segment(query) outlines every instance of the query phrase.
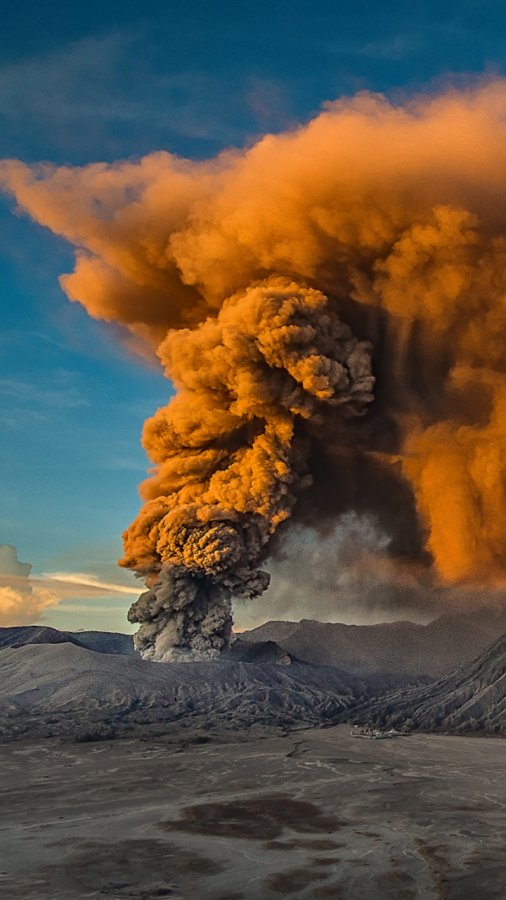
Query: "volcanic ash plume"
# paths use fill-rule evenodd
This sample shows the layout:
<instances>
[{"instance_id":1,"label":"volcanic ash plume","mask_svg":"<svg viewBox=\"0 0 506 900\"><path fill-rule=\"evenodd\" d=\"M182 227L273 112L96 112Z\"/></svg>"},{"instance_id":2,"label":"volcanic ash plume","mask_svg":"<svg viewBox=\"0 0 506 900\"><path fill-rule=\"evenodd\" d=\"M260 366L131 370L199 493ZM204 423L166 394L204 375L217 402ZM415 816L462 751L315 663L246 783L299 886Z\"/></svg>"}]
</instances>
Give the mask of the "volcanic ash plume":
<instances>
[{"instance_id":1,"label":"volcanic ash plume","mask_svg":"<svg viewBox=\"0 0 506 900\"><path fill-rule=\"evenodd\" d=\"M26 212L77 247L75 272L60 279L69 299L81 303L92 317L119 325L132 348L159 356L177 391L175 398L146 424L143 441L156 469L141 490L145 505L125 536L125 564L146 578L149 589L133 607L129 616L142 624L136 641L145 655L160 659L217 653L230 634L232 598L258 596L269 582L261 564L276 550L275 529L289 518L320 531L348 513L371 516L387 539L389 559L423 567L439 583L503 585L506 568L506 82L499 80L470 89L414 98L400 106L368 93L333 103L305 127L262 139L243 152L226 152L211 161L193 162L158 152L139 160L81 167L27 166L13 159L0 164L0 181Z\"/></svg>"},{"instance_id":2,"label":"volcanic ash plume","mask_svg":"<svg viewBox=\"0 0 506 900\"><path fill-rule=\"evenodd\" d=\"M144 447L158 467L155 474L143 487L144 509L125 535L125 565L147 576L152 586L132 607L128 618L141 624L135 643L147 658L170 659L189 652L200 657L216 654L225 646L231 633L231 597L257 597L267 588L270 577L258 568L266 553L269 540L281 522L290 516L297 495L307 482L305 422L316 426L322 421L326 407L337 407L343 417L361 415L373 396L369 345L356 339L321 292L305 288L285 278L270 278L226 299L216 319L208 319L195 330L171 331L158 350L178 395L144 425Z\"/></svg>"}]
</instances>

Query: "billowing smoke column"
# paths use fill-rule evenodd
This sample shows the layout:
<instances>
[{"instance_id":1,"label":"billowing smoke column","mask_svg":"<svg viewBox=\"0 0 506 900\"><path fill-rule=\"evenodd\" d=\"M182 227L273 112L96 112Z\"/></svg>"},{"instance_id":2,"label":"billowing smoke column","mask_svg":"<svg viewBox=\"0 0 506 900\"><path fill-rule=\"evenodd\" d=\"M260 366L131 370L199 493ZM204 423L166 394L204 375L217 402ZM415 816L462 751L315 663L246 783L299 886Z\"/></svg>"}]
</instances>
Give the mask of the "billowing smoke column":
<instances>
[{"instance_id":1,"label":"billowing smoke column","mask_svg":"<svg viewBox=\"0 0 506 900\"><path fill-rule=\"evenodd\" d=\"M330 105L307 126L276 136L269 135L244 152L226 152L214 160L196 163L158 152L138 161L76 167L26 166L15 160L0 164L0 181L26 212L77 247L75 272L60 279L69 299L82 303L93 317L121 325L134 350L155 349L178 393L145 425L144 446L157 468L142 489L145 505L125 536L125 564L145 577L150 588L131 609L130 617L142 624L136 640L144 655L159 659L215 654L226 644L231 627L231 597L259 595L269 582L260 567L275 545L275 530L286 519L329 518L348 509L375 513L387 525L392 553L433 566L437 577L448 582L503 583L506 566L506 82L500 80L470 90L416 98L399 107L368 93Z\"/></svg>"},{"instance_id":2,"label":"billowing smoke column","mask_svg":"<svg viewBox=\"0 0 506 900\"><path fill-rule=\"evenodd\" d=\"M194 330L171 331L159 347L159 354L178 393L174 399L145 424L144 445L158 467L154 476L142 487L146 505L125 535L125 556L123 564L149 577L153 587L132 606L128 618L142 623L135 642L146 656L161 659L190 651L200 657L221 651L231 632L231 597L256 597L268 587L269 575L257 568L278 525L290 516L297 495L307 478L304 438L296 434L298 423L321 421L326 407L338 407L343 416L360 415L373 397L369 345L356 340L322 293L274 276L227 299L215 319L210 318Z\"/></svg>"}]
</instances>

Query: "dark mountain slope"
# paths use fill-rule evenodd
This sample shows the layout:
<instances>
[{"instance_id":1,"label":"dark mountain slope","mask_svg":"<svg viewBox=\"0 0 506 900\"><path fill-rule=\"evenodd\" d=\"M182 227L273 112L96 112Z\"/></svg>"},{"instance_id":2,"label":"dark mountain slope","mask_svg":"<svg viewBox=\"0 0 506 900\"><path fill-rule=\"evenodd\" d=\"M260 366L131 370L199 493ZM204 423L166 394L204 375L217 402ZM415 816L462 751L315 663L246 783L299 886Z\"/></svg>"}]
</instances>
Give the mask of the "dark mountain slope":
<instances>
[{"instance_id":1,"label":"dark mountain slope","mask_svg":"<svg viewBox=\"0 0 506 900\"><path fill-rule=\"evenodd\" d=\"M450 675L430 685L405 689L366 703L359 707L353 715L353 721L377 723L391 727L400 727L412 730L459 732L481 732L506 735L506 635L503 635L476 660L459 668Z\"/></svg>"},{"instance_id":2,"label":"dark mountain slope","mask_svg":"<svg viewBox=\"0 0 506 900\"><path fill-rule=\"evenodd\" d=\"M68 642L80 645L80 643L76 636L70 633L58 630L48 626L20 626L16 627L0 627L0 648L7 647L11 647L15 648L30 644L56 644Z\"/></svg>"},{"instance_id":3,"label":"dark mountain slope","mask_svg":"<svg viewBox=\"0 0 506 900\"><path fill-rule=\"evenodd\" d=\"M464 663L472 660L506 629L506 611L489 610L467 615L445 615L427 625L404 622L358 626L303 620L299 622L269 622L240 636L245 641L275 641L288 652L303 660L316 664L333 665L357 675L367 675L380 672L401 673L414 676L427 675L436 678L448 673Z\"/></svg>"}]
</instances>

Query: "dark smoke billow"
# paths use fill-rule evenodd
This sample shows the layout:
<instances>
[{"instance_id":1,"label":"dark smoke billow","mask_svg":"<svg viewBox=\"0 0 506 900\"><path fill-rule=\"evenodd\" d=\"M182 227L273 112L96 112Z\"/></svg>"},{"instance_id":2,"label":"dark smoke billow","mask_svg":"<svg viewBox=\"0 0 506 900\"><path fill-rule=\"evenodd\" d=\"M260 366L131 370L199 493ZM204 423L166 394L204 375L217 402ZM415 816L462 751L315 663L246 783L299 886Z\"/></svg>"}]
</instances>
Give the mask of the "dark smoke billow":
<instances>
[{"instance_id":1,"label":"dark smoke billow","mask_svg":"<svg viewBox=\"0 0 506 900\"><path fill-rule=\"evenodd\" d=\"M388 555L407 572L414 561L424 568L424 582L501 588L506 570L506 84L502 79L470 89L415 97L400 106L366 93L330 104L307 126L276 136L268 135L243 152L226 152L211 161L195 162L156 152L140 160L81 167L27 166L15 160L0 162L0 183L32 217L76 246L76 270L60 280L70 300L82 303L92 317L120 325L132 349L157 352L177 395L146 424L142 440L155 469L141 489L143 509L125 534L125 564L146 579L149 589L131 609L130 618L141 623L136 642L144 654L159 659L216 655L230 635L232 598L259 596L269 583L262 564L277 548L275 535L288 519L323 528L349 512L372 516L387 538Z\"/></svg>"}]
</instances>

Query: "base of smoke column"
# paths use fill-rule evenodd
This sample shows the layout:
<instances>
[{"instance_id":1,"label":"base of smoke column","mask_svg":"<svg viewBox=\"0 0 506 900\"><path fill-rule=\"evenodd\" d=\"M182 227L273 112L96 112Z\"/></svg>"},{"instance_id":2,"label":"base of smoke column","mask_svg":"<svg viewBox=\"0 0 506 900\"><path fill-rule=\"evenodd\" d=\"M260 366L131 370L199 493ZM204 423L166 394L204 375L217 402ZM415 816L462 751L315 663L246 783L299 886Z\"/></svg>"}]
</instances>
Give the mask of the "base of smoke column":
<instances>
[{"instance_id":1,"label":"base of smoke column","mask_svg":"<svg viewBox=\"0 0 506 900\"><path fill-rule=\"evenodd\" d=\"M134 636L134 646L143 659L160 662L191 662L218 659L223 651L229 647L232 634L231 592L227 589L206 583L199 579L186 577L177 579L171 572L164 572L160 580L151 589L140 596L130 609L128 615L129 622L140 622L140 628Z\"/></svg>"},{"instance_id":2,"label":"base of smoke column","mask_svg":"<svg viewBox=\"0 0 506 900\"><path fill-rule=\"evenodd\" d=\"M149 647L144 650L140 650L136 643L134 635L134 648L138 650L143 660L164 663L188 663L219 660L221 656L221 651L212 649L197 651L180 647L173 647L164 652L160 652L156 647Z\"/></svg>"},{"instance_id":3,"label":"base of smoke column","mask_svg":"<svg viewBox=\"0 0 506 900\"><path fill-rule=\"evenodd\" d=\"M134 646L144 660L160 662L189 662L217 660L229 646L232 623L231 617L226 629L218 634L214 633L206 638L201 635L196 635L195 641L184 644L174 642L175 623L167 622L152 622L143 624L133 638Z\"/></svg>"}]
</instances>

